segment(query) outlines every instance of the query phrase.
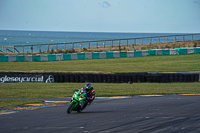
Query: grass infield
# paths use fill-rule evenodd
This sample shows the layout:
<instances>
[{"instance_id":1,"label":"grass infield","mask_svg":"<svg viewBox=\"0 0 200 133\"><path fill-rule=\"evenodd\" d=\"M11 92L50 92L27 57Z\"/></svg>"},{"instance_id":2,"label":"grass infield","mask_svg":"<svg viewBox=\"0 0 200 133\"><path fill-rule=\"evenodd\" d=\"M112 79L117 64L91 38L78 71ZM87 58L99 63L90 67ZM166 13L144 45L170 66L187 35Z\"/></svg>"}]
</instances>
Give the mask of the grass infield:
<instances>
[{"instance_id":1,"label":"grass infield","mask_svg":"<svg viewBox=\"0 0 200 133\"><path fill-rule=\"evenodd\" d=\"M2 99L4 100L0 100L0 108L2 108L14 106L22 105L27 104L36 103L45 102L43 100L33 99Z\"/></svg>"},{"instance_id":2,"label":"grass infield","mask_svg":"<svg viewBox=\"0 0 200 133\"><path fill-rule=\"evenodd\" d=\"M98 59L76 60L59 61L39 62L0 62L0 71L37 71L44 71L57 72L55 71L64 72L70 72L74 71L83 72L106 72L110 73L135 72L185 72L183 71L191 72L200 71L200 54L190 54L186 55L172 55L152 56L124 58L102 59Z\"/></svg>"},{"instance_id":3,"label":"grass infield","mask_svg":"<svg viewBox=\"0 0 200 133\"><path fill-rule=\"evenodd\" d=\"M132 84L118 83L91 83L94 88L96 92L96 96L98 97L113 96L124 96L143 95L166 94L200 94L200 83L136 83ZM0 97L22 97L43 98L50 98L67 97L71 97L73 94L73 90L83 87L84 87L85 83L2 83L4 84L0 84Z\"/></svg>"}]
</instances>

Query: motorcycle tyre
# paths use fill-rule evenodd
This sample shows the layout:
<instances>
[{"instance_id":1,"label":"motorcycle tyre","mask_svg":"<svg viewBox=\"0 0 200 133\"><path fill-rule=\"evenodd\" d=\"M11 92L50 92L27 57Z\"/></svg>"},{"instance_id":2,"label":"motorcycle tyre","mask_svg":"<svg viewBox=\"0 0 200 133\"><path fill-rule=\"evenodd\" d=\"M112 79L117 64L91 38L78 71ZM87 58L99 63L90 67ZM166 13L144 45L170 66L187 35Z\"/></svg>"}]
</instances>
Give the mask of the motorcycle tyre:
<instances>
[{"instance_id":1,"label":"motorcycle tyre","mask_svg":"<svg viewBox=\"0 0 200 133\"><path fill-rule=\"evenodd\" d=\"M77 103L73 102L71 103L70 104L67 110L67 112L68 114L72 112L74 107L73 106Z\"/></svg>"}]
</instances>

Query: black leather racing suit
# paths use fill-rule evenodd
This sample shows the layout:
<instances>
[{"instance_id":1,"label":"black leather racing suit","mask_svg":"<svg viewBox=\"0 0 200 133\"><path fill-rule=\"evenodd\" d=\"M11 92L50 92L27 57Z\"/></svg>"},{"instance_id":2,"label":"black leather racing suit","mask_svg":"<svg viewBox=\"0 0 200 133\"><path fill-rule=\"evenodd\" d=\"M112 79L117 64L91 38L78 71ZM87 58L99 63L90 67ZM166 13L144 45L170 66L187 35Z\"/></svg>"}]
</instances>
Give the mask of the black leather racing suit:
<instances>
[{"instance_id":1,"label":"black leather racing suit","mask_svg":"<svg viewBox=\"0 0 200 133\"><path fill-rule=\"evenodd\" d=\"M89 106L95 98L95 93L96 95L94 88L92 86L90 90L88 90L86 89L87 96L88 104Z\"/></svg>"}]
</instances>

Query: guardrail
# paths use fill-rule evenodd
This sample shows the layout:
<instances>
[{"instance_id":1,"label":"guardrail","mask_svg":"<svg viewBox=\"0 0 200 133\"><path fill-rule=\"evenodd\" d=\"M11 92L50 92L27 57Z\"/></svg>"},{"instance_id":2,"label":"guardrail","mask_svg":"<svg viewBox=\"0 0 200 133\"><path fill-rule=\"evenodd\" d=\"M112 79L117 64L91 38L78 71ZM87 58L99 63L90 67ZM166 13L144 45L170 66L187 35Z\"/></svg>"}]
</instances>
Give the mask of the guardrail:
<instances>
[{"instance_id":1,"label":"guardrail","mask_svg":"<svg viewBox=\"0 0 200 133\"><path fill-rule=\"evenodd\" d=\"M38 52L40 53L44 51L65 50L73 49L78 48L88 48L90 49L92 47L97 49L100 47L105 47L110 45L112 47L118 45L119 47L122 45L127 45L146 44L158 43L165 42L187 41L191 41L200 39L200 33L196 34L189 34L177 35L161 36L149 37L133 38L121 39L103 40L89 41L75 42L63 43L45 44L26 45L22 45L4 46L0 46L0 52L5 53L9 52L14 53L16 52L21 53L31 53Z\"/></svg>"}]
</instances>

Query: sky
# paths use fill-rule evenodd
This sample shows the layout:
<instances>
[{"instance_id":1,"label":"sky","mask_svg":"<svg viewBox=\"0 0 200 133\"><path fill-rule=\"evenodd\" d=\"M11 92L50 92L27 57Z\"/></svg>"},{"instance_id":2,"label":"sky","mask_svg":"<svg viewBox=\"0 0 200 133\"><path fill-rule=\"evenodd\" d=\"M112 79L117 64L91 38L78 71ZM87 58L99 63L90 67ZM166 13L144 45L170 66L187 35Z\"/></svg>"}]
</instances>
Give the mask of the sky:
<instances>
[{"instance_id":1,"label":"sky","mask_svg":"<svg viewBox=\"0 0 200 133\"><path fill-rule=\"evenodd\" d=\"M44 31L62 31L95 32L113 32L142 33L200 33L200 0L0 0L0 30L21 30Z\"/></svg>"}]
</instances>

